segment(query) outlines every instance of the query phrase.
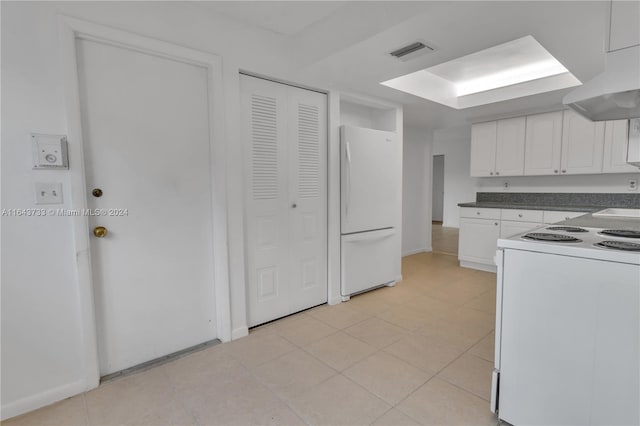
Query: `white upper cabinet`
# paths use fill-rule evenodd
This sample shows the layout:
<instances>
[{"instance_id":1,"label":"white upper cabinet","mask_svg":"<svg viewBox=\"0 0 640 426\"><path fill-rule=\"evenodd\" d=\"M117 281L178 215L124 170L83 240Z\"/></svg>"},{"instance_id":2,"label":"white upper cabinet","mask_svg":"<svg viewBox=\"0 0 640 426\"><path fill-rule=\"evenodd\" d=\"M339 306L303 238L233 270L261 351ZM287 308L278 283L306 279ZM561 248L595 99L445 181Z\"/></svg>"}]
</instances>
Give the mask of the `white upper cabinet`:
<instances>
[{"instance_id":1,"label":"white upper cabinet","mask_svg":"<svg viewBox=\"0 0 640 426\"><path fill-rule=\"evenodd\" d=\"M562 111L526 116L526 133L524 171L524 175L552 175L560 173L561 157L562 131L563 115Z\"/></svg>"},{"instance_id":2,"label":"white upper cabinet","mask_svg":"<svg viewBox=\"0 0 640 426\"><path fill-rule=\"evenodd\" d=\"M524 160L525 138L526 117L517 117L514 118L497 121L497 127L495 167L495 175L511 176L524 175Z\"/></svg>"},{"instance_id":3,"label":"white upper cabinet","mask_svg":"<svg viewBox=\"0 0 640 426\"><path fill-rule=\"evenodd\" d=\"M611 20L610 41L609 50L612 51L621 49L640 44L640 31L637 30L640 26L640 2L634 1L622 1L616 0L611 3Z\"/></svg>"},{"instance_id":4,"label":"white upper cabinet","mask_svg":"<svg viewBox=\"0 0 640 426\"><path fill-rule=\"evenodd\" d=\"M477 177L494 176L495 172L496 149L497 125L495 121L492 122L480 123L472 125L471 147L471 161L470 172L471 176Z\"/></svg>"},{"instance_id":5,"label":"white upper cabinet","mask_svg":"<svg viewBox=\"0 0 640 426\"><path fill-rule=\"evenodd\" d=\"M604 122L593 122L586 119L572 110L564 110L563 115L562 152L561 159L561 174L593 174L602 172L602 164L604 140Z\"/></svg>"},{"instance_id":6,"label":"white upper cabinet","mask_svg":"<svg viewBox=\"0 0 640 426\"><path fill-rule=\"evenodd\" d=\"M628 128L629 122L626 120L619 120L615 121L607 121L605 125L604 148L602 173L637 173L638 169L630 165L626 162L628 146Z\"/></svg>"},{"instance_id":7,"label":"white upper cabinet","mask_svg":"<svg viewBox=\"0 0 640 426\"><path fill-rule=\"evenodd\" d=\"M593 122L570 110L565 110L481 123L472 124L471 149L471 176L478 177L505 176L518 176L617 173L631 173L638 171L626 163L628 144L628 120L601 122Z\"/></svg>"}]
</instances>

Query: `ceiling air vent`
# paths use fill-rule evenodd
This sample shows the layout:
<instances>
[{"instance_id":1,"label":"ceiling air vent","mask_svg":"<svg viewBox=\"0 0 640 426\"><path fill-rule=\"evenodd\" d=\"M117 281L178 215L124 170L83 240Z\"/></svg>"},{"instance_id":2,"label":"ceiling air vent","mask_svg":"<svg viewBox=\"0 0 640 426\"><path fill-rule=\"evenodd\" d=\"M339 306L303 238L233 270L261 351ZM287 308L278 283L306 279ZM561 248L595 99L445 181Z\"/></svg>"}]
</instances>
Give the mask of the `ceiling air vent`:
<instances>
[{"instance_id":1,"label":"ceiling air vent","mask_svg":"<svg viewBox=\"0 0 640 426\"><path fill-rule=\"evenodd\" d=\"M428 45L421 41L418 41L402 47L390 52L390 55L402 61L406 61L420 55L424 54L429 53L435 50L434 48Z\"/></svg>"}]
</instances>

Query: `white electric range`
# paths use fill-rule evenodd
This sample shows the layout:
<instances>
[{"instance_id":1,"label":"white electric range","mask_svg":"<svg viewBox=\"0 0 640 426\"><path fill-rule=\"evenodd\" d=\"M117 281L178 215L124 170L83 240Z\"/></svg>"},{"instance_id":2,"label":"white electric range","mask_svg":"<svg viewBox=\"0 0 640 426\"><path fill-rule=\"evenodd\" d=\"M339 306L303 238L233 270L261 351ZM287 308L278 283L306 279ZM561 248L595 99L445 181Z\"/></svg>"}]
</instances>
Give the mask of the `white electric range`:
<instances>
[{"instance_id":1,"label":"white electric range","mask_svg":"<svg viewBox=\"0 0 640 426\"><path fill-rule=\"evenodd\" d=\"M591 425L640 424L640 231L634 222L627 222L633 226L617 229L550 225L498 241L497 262L498 267L497 288L495 371L493 375L491 408L501 420L514 424L570 424Z\"/></svg>"}]
</instances>

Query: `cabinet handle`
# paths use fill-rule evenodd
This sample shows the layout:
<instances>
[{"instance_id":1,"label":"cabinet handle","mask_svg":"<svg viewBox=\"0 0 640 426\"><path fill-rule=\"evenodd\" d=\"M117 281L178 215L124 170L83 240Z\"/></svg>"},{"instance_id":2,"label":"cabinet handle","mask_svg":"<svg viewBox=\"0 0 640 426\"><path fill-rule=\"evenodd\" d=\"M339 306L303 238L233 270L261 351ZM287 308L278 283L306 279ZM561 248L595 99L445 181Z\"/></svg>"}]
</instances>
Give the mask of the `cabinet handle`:
<instances>
[{"instance_id":1,"label":"cabinet handle","mask_svg":"<svg viewBox=\"0 0 640 426\"><path fill-rule=\"evenodd\" d=\"M563 168L562 173L566 173L566 169L565 171Z\"/></svg>"},{"instance_id":2,"label":"cabinet handle","mask_svg":"<svg viewBox=\"0 0 640 426\"><path fill-rule=\"evenodd\" d=\"M556 168L556 170L554 170L554 173L557 174L559 172Z\"/></svg>"},{"instance_id":3,"label":"cabinet handle","mask_svg":"<svg viewBox=\"0 0 640 426\"><path fill-rule=\"evenodd\" d=\"M482 214L478 211L478 212L475 213L478 215Z\"/></svg>"},{"instance_id":4,"label":"cabinet handle","mask_svg":"<svg viewBox=\"0 0 640 426\"><path fill-rule=\"evenodd\" d=\"M490 174L492 177L494 173L492 172L490 172Z\"/></svg>"},{"instance_id":5,"label":"cabinet handle","mask_svg":"<svg viewBox=\"0 0 640 426\"><path fill-rule=\"evenodd\" d=\"M524 216L522 214L518 214L518 217L521 218Z\"/></svg>"},{"instance_id":6,"label":"cabinet handle","mask_svg":"<svg viewBox=\"0 0 640 426\"><path fill-rule=\"evenodd\" d=\"M499 175L499 172L496 171L495 174L498 175Z\"/></svg>"},{"instance_id":7,"label":"cabinet handle","mask_svg":"<svg viewBox=\"0 0 640 426\"><path fill-rule=\"evenodd\" d=\"M497 226L500 224L498 222L494 222L494 225Z\"/></svg>"}]
</instances>

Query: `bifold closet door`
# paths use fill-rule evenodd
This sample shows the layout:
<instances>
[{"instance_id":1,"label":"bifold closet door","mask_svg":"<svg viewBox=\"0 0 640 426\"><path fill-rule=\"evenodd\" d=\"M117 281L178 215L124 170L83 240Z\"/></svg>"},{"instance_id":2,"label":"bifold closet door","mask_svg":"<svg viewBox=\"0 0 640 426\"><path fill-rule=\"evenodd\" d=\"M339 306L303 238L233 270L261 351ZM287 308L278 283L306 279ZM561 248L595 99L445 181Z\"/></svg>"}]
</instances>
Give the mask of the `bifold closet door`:
<instances>
[{"instance_id":1,"label":"bifold closet door","mask_svg":"<svg viewBox=\"0 0 640 426\"><path fill-rule=\"evenodd\" d=\"M246 176L245 185L246 262L249 326L254 326L326 302L327 298L326 151L326 95L265 80L241 75L242 121Z\"/></svg>"}]
</instances>

